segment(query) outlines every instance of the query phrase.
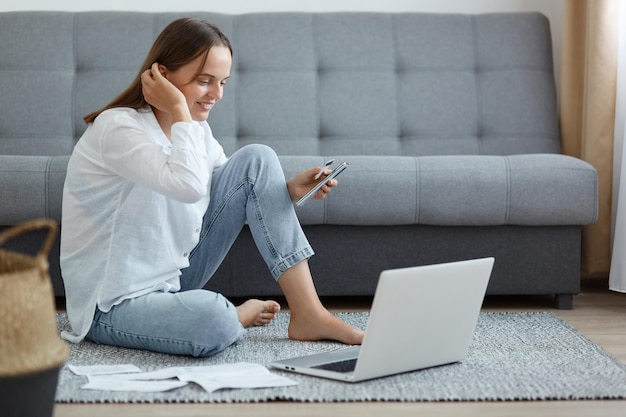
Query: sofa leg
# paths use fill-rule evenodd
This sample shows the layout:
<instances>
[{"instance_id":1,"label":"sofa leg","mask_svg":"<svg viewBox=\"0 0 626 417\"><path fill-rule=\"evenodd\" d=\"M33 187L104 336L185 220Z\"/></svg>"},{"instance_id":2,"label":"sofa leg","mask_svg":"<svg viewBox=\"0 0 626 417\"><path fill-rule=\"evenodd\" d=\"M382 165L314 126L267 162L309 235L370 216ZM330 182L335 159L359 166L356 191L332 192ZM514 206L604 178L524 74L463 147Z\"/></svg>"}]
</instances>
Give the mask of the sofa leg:
<instances>
[{"instance_id":1,"label":"sofa leg","mask_svg":"<svg viewBox=\"0 0 626 417\"><path fill-rule=\"evenodd\" d=\"M555 294L555 307L558 309L568 310L573 309L573 294Z\"/></svg>"}]
</instances>

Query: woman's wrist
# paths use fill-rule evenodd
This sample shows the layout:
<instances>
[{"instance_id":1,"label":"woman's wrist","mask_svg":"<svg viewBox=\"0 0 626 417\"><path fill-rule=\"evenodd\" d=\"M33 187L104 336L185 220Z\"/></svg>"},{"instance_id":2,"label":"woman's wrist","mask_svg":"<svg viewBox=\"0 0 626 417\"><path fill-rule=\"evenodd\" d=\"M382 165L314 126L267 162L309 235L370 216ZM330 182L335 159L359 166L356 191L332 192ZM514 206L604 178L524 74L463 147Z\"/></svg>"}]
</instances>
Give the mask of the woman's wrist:
<instances>
[{"instance_id":1,"label":"woman's wrist","mask_svg":"<svg viewBox=\"0 0 626 417\"><path fill-rule=\"evenodd\" d=\"M186 104L182 105L175 105L172 109L170 113L171 120L172 124L179 122L184 122L191 123L193 120Z\"/></svg>"},{"instance_id":2,"label":"woman's wrist","mask_svg":"<svg viewBox=\"0 0 626 417\"><path fill-rule=\"evenodd\" d=\"M293 188L295 187L294 179L292 178L291 178L286 181L286 183L287 189L291 200L295 203L296 199L294 196Z\"/></svg>"}]
</instances>

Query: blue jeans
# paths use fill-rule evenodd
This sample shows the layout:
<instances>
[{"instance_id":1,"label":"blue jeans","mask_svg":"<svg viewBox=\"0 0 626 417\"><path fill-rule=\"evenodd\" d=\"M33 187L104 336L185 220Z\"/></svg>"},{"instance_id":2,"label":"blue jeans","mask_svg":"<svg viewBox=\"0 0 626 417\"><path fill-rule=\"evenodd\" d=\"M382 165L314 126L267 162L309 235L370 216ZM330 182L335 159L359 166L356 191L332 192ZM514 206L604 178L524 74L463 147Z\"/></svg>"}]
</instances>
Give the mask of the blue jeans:
<instances>
[{"instance_id":1,"label":"blue jeans","mask_svg":"<svg viewBox=\"0 0 626 417\"><path fill-rule=\"evenodd\" d=\"M105 313L97 310L87 338L98 343L183 355L204 356L215 354L241 339L245 333L233 304L218 293L202 289L221 264L244 225L248 224L258 249L274 278L278 279L286 270L314 254L303 232L288 193L282 168L274 151L263 145L249 145L235 152L224 166L215 171L212 182L210 203L204 218L199 243L190 255L190 266L181 272L181 292L173 293L156 292L125 301Z\"/></svg>"}]
</instances>

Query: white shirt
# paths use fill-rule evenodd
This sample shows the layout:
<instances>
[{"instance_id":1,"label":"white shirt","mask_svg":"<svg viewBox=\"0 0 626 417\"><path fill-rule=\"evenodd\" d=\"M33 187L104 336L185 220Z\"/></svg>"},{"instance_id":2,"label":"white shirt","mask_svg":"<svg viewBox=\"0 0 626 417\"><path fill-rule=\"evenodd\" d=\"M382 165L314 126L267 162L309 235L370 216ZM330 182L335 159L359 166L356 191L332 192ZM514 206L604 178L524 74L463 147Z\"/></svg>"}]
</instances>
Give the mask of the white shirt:
<instances>
[{"instance_id":1,"label":"white shirt","mask_svg":"<svg viewBox=\"0 0 626 417\"><path fill-rule=\"evenodd\" d=\"M188 266L188 255L198 242L202 219L208 206L212 171L227 161L222 146L215 140L207 122L175 123L171 130L171 142L167 139L150 109L117 108L102 112L86 131L75 147L68 164L63 196L60 260L66 295L66 307L72 331L61 334L66 339L77 344L89 331L96 307L105 312L124 300L157 291L174 292L180 289L180 270Z\"/></svg>"}]
</instances>

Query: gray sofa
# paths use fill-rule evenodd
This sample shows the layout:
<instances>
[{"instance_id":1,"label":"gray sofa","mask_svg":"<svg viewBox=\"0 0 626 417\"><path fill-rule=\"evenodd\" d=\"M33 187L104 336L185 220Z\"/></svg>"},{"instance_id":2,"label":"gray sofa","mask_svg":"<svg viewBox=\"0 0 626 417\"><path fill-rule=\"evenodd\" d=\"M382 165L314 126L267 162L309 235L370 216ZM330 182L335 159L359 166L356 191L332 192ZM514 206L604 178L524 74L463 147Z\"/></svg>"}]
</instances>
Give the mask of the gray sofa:
<instances>
[{"instance_id":1,"label":"gray sofa","mask_svg":"<svg viewBox=\"0 0 626 417\"><path fill-rule=\"evenodd\" d=\"M497 258L488 294L554 294L557 307L569 309L580 286L580 227L597 221L597 173L588 163L561 154L549 21L537 13L470 15L355 13L281 13L228 15L207 13L49 12L0 12L0 225L5 228L31 218L49 217L60 221L62 188L68 155L85 128L81 116L103 105L126 86L137 71L155 36L172 19L192 15L216 23L229 35L235 49L233 70L224 98L212 112L208 122L228 154L248 143L266 143L279 154L287 176L331 158L348 161L351 167L339 177L340 185L326 200L310 202L297 211L316 253L310 262L318 290L322 296L372 295L382 269L489 256ZM276 295L280 293L254 248L249 232L244 228L230 255L208 286L232 297ZM10 244L17 250L36 252L42 237L34 233ZM56 296L63 296L56 246L49 257Z\"/></svg>"}]
</instances>

